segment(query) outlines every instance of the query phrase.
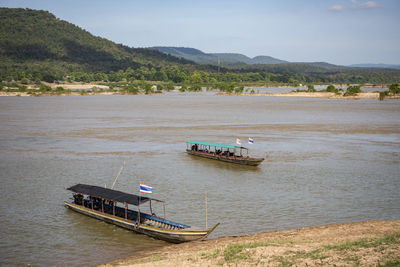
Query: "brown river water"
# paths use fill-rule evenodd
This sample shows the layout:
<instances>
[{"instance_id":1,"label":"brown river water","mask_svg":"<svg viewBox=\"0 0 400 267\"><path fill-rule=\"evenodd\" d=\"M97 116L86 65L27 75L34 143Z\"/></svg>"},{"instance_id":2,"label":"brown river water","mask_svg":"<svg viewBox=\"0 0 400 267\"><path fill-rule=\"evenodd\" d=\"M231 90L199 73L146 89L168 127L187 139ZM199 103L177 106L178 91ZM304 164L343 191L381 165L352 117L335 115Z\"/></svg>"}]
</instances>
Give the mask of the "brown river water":
<instances>
[{"instance_id":1,"label":"brown river water","mask_svg":"<svg viewBox=\"0 0 400 267\"><path fill-rule=\"evenodd\" d=\"M181 223L204 227L206 222L204 190L207 189L208 227L222 223L209 238L281 230L309 226L376 219L400 219L400 100L357 100L277 97L220 96L207 92L203 93L169 93L161 95L36 97L0 97L0 212L0 266L25 266L29 264L43 266L77 266L98 264L168 244L82 215L65 208L62 201L71 199L71 194L66 188L77 183L84 183L110 187L124 160L126 165L114 189L138 194L139 181L153 186L153 197L166 201L167 218ZM249 155L267 157L259 167L249 167L194 157L185 153L185 141L196 140L234 144L238 137L250 150ZM254 138L255 144L246 144L249 137Z\"/></svg>"}]
</instances>

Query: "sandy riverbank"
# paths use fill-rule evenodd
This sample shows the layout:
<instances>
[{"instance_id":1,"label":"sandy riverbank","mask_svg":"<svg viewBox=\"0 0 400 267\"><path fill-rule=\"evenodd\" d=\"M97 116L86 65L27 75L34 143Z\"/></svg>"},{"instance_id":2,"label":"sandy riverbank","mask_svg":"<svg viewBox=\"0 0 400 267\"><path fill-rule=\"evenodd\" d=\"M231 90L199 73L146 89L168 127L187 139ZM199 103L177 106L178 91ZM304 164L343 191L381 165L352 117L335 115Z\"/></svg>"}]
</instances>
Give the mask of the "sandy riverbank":
<instances>
[{"instance_id":1,"label":"sandy riverbank","mask_svg":"<svg viewBox=\"0 0 400 267\"><path fill-rule=\"evenodd\" d=\"M379 97L379 93L359 93L355 95L349 96L344 96L341 94L337 94L329 92L290 92L286 93L275 93L247 94L245 95L266 96L287 97L302 97L323 98L347 98L352 99L356 98L369 99L378 99Z\"/></svg>"},{"instance_id":2,"label":"sandy riverbank","mask_svg":"<svg viewBox=\"0 0 400 267\"><path fill-rule=\"evenodd\" d=\"M99 266L219 266L333 266L400 266L400 220L394 221L372 221L347 223L305 228L275 232L271 232L235 237L225 237L196 242L165 246L165 247L109 263Z\"/></svg>"},{"instance_id":3,"label":"sandy riverbank","mask_svg":"<svg viewBox=\"0 0 400 267\"><path fill-rule=\"evenodd\" d=\"M89 95L111 95L120 94L122 93L114 92L87 92L83 93L78 91L69 92L65 93L60 93L52 92L48 93L38 92L29 93L25 92L1 92L0 90L0 96L23 96L21 97L30 96L70 96Z\"/></svg>"},{"instance_id":4,"label":"sandy riverbank","mask_svg":"<svg viewBox=\"0 0 400 267\"><path fill-rule=\"evenodd\" d=\"M345 99L379 99L379 93L375 92L359 93L354 95L346 96L339 94L328 92L290 92L286 93L262 93L246 94L242 94L240 95L247 96L263 96L284 97L298 97L319 98L324 98ZM400 94L395 96L387 96L384 98L400 98Z\"/></svg>"},{"instance_id":5,"label":"sandy riverbank","mask_svg":"<svg viewBox=\"0 0 400 267\"><path fill-rule=\"evenodd\" d=\"M31 91L30 93L26 92L8 92L0 91L0 96L66 96L89 95L107 95L130 94L126 92L114 91L84 91L86 90L97 89L106 90L109 88L106 86L90 84L65 84L63 85L57 85L62 87L66 90L70 90L73 89L73 91L61 92L54 91L50 92ZM365 92L347 96L330 92L299 92L277 93L252 93L254 94L244 93L240 94L232 93L218 92L217 95L254 96L286 97L326 98L339 99L379 99L379 92ZM395 95L385 96L386 99L400 99L400 95ZM57 87L56 84L48 84L54 89ZM138 94L144 94L142 92Z\"/></svg>"}]
</instances>

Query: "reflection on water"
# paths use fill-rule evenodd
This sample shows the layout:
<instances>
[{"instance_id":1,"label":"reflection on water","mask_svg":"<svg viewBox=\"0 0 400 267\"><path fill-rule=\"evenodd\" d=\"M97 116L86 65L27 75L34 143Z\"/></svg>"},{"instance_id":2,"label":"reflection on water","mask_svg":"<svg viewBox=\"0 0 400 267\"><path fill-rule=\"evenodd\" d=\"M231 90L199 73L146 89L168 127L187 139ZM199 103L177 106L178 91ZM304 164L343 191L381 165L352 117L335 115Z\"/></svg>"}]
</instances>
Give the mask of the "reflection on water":
<instances>
[{"instance_id":1,"label":"reflection on water","mask_svg":"<svg viewBox=\"0 0 400 267\"><path fill-rule=\"evenodd\" d=\"M116 190L137 193L139 181L152 185L155 198L167 201L167 217L182 223L198 226L205 226L204 189L208 191L208 225L222 223L211 236L237 235L323 224L374 219L399 219L400 215L400 118L400 103L396 101L252 97L216 96L210 93L186 94L171 93L166 95L46 97L0 97L0 164L1 192L0 265L92 265L168 244L87 217L64 208L63 201L69 199L71 194L64 189L78 182L110 187L124 160L128 161L116 186ZM267 157L259 167L250 167L209 160L185 154L185 142L190 139L234 144L237 137L250 149L250 155ZM256 144L246 145L248 137L254 138Z\"/></svg>"}]
</instances>

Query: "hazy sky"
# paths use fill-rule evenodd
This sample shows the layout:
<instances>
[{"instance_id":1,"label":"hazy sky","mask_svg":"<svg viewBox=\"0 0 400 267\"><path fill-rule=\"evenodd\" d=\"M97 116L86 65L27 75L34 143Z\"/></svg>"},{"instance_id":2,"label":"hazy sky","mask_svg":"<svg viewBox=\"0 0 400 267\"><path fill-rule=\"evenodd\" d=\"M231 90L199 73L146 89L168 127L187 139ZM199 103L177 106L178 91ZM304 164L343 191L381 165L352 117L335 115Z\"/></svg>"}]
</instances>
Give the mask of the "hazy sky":
<instances>
[{"instance_id":1,"label":"hazy sky","mask_svg":"<svg viewBox=\"0 0 400 267\"><path fill-rule=\"evenodd\" d=\"M362 0L258 0L203 0L199 1L183 0L85 0L0 0L0 7L20 7L47 10L59 18L72 23L94 34L131 47L174 46L193 47L208 53L226 52L241 53L251 57L259 55L266 55L289 61L302 62L323 61L335 64L377 63L400 64L400 0L376 0L372 1Z\"/></svg>"}]
</instances>

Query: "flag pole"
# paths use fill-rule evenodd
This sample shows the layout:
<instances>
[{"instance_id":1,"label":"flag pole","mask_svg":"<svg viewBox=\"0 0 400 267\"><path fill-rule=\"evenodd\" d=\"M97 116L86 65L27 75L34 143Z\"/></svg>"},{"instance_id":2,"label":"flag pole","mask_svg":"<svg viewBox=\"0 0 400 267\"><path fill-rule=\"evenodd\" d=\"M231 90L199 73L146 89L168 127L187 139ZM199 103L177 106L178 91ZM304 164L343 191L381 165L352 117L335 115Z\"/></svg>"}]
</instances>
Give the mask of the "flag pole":
<instances>
[{"instance_id":1,"label":"flag pole","mask_svg":"<svg viewBox=\"0 0 400 267\"><path fill-rule=\"evenodd\" d=\"M140 209L141 195L141 189L140 191L141 187L140 189L141 182L140 180L139 189L139 196L138 211L138 224L140 224Z\"/></svg>"},{"instance_id":2,"label":"flag pole","mask_svg":"<svg viewBox=\"0 0 400 267\"><path fill-rule=\"evenodd\" d=\"M206 216L206 229L208 229L208 224L207 220L208 222L207 217L207 195L206 186L205 189L205 208L206 214L205 212Z\"/></svg>"}]
</instances>

